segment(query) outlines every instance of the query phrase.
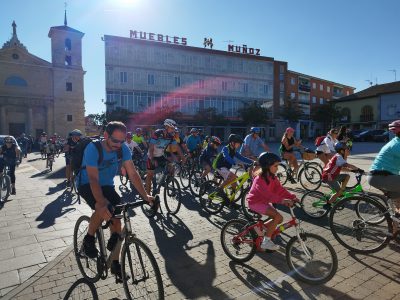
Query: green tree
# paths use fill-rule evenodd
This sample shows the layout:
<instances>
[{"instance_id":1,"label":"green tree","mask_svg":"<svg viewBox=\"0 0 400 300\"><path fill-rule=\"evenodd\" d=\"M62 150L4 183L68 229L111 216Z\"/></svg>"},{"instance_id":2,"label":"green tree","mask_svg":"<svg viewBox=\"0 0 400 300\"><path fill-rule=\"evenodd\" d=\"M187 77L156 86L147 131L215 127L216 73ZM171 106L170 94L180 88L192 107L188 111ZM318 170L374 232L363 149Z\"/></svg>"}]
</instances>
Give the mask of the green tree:
<instances>
[{"instance_id":1,"label":"green tree","mask_svg":"<svg viewBox=\"0 0 400 300\"><path fill-rule=\"evenodd\" d=\"M100 113L94 114L89 114L88 117L92 119L95 125L97 125L98 129L100 129L102 133L103 132L104 132L105 127L107 123L107 120L106 113L104 112Z\"/></svg>"},{"instance_id":2,"label":"green tree","mask_svg":"<svg viewBox=\"0 0 400 300\"><path fill-rule=\"evenodd\" d=\"M115 121L119 121L123 123L126 123L131 115L131 113L129 110L121 108L117 108L117 109L107 112L106 117L107 122Z\"/></svg>"},{"instance_id":3,"label":"green tree","mask_svg":"<svg viewBox=\"0 0 400 300\"><path fill-rule=\"evenodd\" d=\"M262 106L260 102L254 101L251 103L245 103L243 107L238 110L239 113L243 121L246 125L251 125L266 124L268 120L268 115L267 117L268 110L264 107Z\"/></svg>"},{"instance_id":4,"label":"green tree","mask_svg":"<svg viewBox=\"0 0 400 300\"><path fill-rule=\"evenodd\" d=\"M339 110L335 108L334 103L330 102L319 106L315 109L312 112L312 118L314 121L322 123L325 131L334 126L336 122L340 117L340 115L341 115Z\"/></svg>"},{"instance_id":5,"label":"green tree","mask_svg":"<svg viewBox=\"0 0 400 300\"><path fill-rule=\"evenodd\" d=\"M297 103L290 99L285 103L284 107L282 107L279 115L284 119L289 121L289 123L297 123L303 114L303 111L298 107Z\"/></svg>"}]
</instances>

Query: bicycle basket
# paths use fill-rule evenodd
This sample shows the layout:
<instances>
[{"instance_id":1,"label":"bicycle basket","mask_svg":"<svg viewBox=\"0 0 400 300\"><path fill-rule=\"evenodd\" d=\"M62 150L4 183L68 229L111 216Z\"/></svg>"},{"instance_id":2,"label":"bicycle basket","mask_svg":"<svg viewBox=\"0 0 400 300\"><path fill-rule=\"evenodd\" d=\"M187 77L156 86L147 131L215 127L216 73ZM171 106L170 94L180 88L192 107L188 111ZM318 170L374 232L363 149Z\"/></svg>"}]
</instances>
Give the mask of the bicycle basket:
<instances>
[{"instance_id":1,"label":"bicycle basket","mask_svg":"<svg viewBox=\"0 0 400 300\"><path fill-rule=\"evenodd\" d=\"M313 153L307 152L303 152L302 155L303 160L311 160L315 159L316 155L313 151Z\"/></svg>"}]
</instances>

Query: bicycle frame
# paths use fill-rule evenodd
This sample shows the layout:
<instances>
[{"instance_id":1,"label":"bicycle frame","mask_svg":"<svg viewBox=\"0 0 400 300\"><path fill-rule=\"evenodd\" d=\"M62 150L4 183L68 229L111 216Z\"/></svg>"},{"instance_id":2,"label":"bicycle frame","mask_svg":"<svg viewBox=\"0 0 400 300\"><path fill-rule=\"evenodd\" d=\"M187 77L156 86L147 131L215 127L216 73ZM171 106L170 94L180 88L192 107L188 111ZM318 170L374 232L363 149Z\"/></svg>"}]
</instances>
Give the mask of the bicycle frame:
<instances>
[{"instance_id":1,"label":"bicycle frame","mask_svg":"<svg viewBox=\"0 0 400 300\"><path fill-rule=\"evenodd\" d=\"M237 193L244 184L244 183L250 179L250 175L248 171L247 171L242 174L242 175L238 177L230 183L224 187L224 190L230 202L234 202L235 201L235 197ZM234 189L230 195L228 188L232 186L235 182L236 183L239 182L239 184L237 184L235 189Z\"/></svg>"}]
</instances>

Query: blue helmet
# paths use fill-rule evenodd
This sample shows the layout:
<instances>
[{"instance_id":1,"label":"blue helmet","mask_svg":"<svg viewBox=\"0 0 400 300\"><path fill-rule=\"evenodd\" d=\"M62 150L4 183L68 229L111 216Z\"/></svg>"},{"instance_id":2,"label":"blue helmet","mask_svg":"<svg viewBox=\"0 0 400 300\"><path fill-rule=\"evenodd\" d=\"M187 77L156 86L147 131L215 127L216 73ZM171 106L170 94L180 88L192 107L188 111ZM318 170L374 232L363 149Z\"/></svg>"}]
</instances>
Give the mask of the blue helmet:
<instances>
[{"instance_id":1,"label":"blue helmet","mask_svg":"<svg viewBox=\"0 0 400 300\"><path fill-rule=\"evenodd\" d=\"M261 131L262 130L258 127L251 127L250 132L259 134Z\"/></svg>"},{"instance_id":2,"label":"blue helmet","mask_svg":"<svg viewBox=\"0 0 400 300\"><path fill-rule=\"evenodd\" d=\"M192 128L190 131L190 133L197 133L200 131L196 128Z\"/></svg>"},{"instance_id":3,"label":"blue helmet","mask_svg":"<svg viewBox=\"0 0 400 300\"><path fill-rule=\"evenodd\" d=\"M347 148L349 147L345 144L347 143L339 142L335 144L334 147L335 151L338 152L341 150L349 149Z\"/></svg>"}]
</instances>

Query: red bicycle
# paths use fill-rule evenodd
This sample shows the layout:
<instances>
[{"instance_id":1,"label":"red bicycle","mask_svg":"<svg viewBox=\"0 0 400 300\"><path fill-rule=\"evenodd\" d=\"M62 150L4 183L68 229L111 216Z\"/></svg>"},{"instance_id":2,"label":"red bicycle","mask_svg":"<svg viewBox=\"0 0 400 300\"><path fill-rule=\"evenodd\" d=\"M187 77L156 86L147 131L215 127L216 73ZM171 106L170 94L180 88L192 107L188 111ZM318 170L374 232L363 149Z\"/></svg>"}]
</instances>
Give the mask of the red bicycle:
<instances>
[{"instance_id":1,"label":"red bicycle","mask_svg":"<svg viewBox=\"0 0 400 300\"><path fill-rule=\"evenodd\" d=\"M338 261L336 253L333 247L327 240L320 236L312 233L307 233L301 228L300 223L295 217L292 206L290 208L291 220L278 226L273 233L272 241L285 230L291 227L295 227L296 231L296 235L290 238L286 245L286 260L292 274L299 279L310 284L319 284L327 282L335 275L338 265ZM237 262L246 262L253 258L256 252L275 252L263 250L260 246L263 239L263 234L258 235L257 232L263 233L265 229L264 224L269 220L263 220L261 215L251 211L256 217L257 221L252 220L234 219L227 222L222 229L221 234L221 241L223 249L227 256Z\"/></svg>"}]
</instances>

